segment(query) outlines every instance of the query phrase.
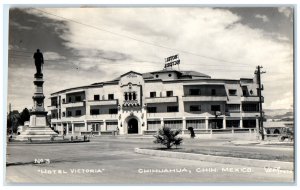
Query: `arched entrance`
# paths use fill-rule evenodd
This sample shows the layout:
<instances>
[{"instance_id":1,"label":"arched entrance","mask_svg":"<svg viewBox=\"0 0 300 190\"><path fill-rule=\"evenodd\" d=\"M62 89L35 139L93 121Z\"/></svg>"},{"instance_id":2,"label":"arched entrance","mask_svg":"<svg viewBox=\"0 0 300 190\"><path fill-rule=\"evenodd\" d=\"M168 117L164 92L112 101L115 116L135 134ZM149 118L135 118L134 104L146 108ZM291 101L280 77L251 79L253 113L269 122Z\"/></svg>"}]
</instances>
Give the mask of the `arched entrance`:
<instances>
[{"instance_id":1,"label":"arched entrance","mask_svg":"<svg viewBox=\"0 0 300 190\"><path fill-rule=\"evenodd\" d=\"M131 118L128 122L127 127L128 125L128 134L137 134L138 132L138 123L137 119L133 118Z\"/></svg>"}]
</instances>

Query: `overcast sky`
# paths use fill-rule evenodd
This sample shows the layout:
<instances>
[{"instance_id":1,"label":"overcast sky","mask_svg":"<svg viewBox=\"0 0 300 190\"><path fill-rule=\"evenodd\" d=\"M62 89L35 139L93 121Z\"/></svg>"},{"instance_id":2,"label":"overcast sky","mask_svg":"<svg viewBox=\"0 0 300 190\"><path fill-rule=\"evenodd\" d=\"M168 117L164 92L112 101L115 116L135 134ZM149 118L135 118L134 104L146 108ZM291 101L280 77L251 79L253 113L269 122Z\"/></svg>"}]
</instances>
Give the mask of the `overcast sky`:
<instances>
[{"instance_id":1,"label":"overcast sky","mask_svg":"<svg viewBox=\"0 0 300 190\"><path fill-rule=\"evenodd\" d=\"M10 10L9 25L8 103L12 103L12 109L32 108L32 96L34 91L33 78L35 71L34 61L32 57L38 47L44 54L45 61L44 68L44 91L46 98L46 105L50 105L49 98L51 93L64 89L113 79L130 70L143 73L162 69L164 65L164 58L177 53L181 60L180 70L193 70L207 74L214 78L236 79L254 77L254 71L257 65L262 65L267 72L262 78L265 99L264 108L290 108L293 103L293 9L286 7L260 8L207 8L203 7L171 8L153 8L46 8L24 9L14 8Z\"/></svg>"}]
</instances>

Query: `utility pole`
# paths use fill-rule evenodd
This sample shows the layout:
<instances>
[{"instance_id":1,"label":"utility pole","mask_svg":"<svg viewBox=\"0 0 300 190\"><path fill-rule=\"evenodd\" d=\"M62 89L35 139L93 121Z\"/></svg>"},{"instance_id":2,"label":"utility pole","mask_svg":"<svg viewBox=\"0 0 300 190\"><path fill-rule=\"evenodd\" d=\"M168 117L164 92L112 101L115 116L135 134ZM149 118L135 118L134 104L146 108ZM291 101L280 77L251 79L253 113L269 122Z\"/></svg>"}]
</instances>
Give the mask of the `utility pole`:
<instances>
[{"instance_id":1,"label":"utility pole","mask_svg":"<svg viewBox=\"0 0 300 190\"><path fill-rule=\"evenodd\" d=\"M264 137L263 118L263 112L262 108L263 98L261 91L263 90L263 85L261 83L261 74L267 73L265 71L261 71L261 69L264 67L260 66L257 66L257 70L255 72L257 79L258 86L257 90L259 98L259 110L260 114L259 119L259 133L261 134L261 138L262 140L266 139Z\"/></svg>"}]
</instances>

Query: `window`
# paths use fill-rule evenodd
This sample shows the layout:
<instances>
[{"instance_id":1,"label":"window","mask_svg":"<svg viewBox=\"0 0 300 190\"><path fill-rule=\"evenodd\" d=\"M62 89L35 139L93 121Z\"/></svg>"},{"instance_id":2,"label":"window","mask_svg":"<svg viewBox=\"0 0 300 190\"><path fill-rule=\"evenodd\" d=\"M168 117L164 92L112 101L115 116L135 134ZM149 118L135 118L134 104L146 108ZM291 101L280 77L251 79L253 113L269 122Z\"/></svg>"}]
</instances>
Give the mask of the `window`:
<instances>
[{"instance_id":1,"label":"window","mask_svg":"<svg viewBox=\"0 0 300 190\"><path fill-rule=\"evenodd\" d=\"M248 91L247 87L242 87L243 96L247 96L248 95Z\"/></svg>"},{"instance_id":2,"label":"window","mask_svg":"<svg viewBox=\"0 0 300 190\"><path fill-rule=\"evenodd\" d=\"M214 96L216 95L216 89L211 89L211 95Z\"/></svg>"},{"instance_id":3,"label":"window","mask_svg":"<svg viewBox=\"0 0 300 190\"><path fill-rule=\"evenodd\" d=\"M256 128L256 120L243 120L243 127L246 128Z\"/></svg>"},{"instance_id":4,"label":"window","mask_svg":"<svg viewBox=\"0 0 300 190\"><path fill-rule=\"evenodd\" d=\"M128 100L128 93L125 93L124 98L125 96L125 100Z\"/></svg>"},{"instance_id":5,"label":"window","mask_svg":"<svg viewBox=\"0 0 300 190\"><path fill-rule=\"evenodd\" d=\"M99 131L99 124L98 123L94 123L93 125L92 123L92 131Z\"/></svg>"},{"instance_id":6,"label":"window","mask_svg":"<svg viewBox=\"0 0 300 190\"><path fill-rule=\"evenodd\" d=\"M240 120L226 120L226 128L239 128L240 124Z\"/></svg>"},{"instance_id":7,"label":"window","mask_svg":"<svg viewBox=\"0 0 300 190\"><path fill-rule=\"evenodd\" d=\"M72 111L68 111L67 114L68 117L71 117L72 115Z\"/></svg>"},{"instance_id":8,"label":"window","mask_svg":"<svg viewBox=\"0 0 300 190\"><path fill-rule=\"evenodd\" d=\"M167 97L169 97L173 96L173 91L167 91L167 94L166 92Z\"/></svg>"},{"instance_id":9,"label":"window","mask_svg":"<svg viewBox=\"0 0 300 190\"><path fill-rule=\"evenodd\" d=\"M178 112L178 106L168 106L167 108L167 112Z\"/></svg>"},{"instance_id":10,"label":"window","mask_svg":"<svg viewBox=\"0 0 300 190\"><path fill-rule=\"evenodd\" d=\"M108 131L116 131L118 126L118 122L106 122L107 130Z\"/></svg>"},{"instance_id":11,"label":"window","mask_svg":"<svg viewBox=\"0 0 300 190\"><path fill-rule=\"evenodd\" d=\"M190 107L190 111L201 111L201 106L199 105L191 105Z\"/></svg>"},{"instance_id":12,"label":"window","mask_svg":"<svg viewBox=\"0 0 300 190\"><path fill-rule=\"evenodd\" d=\"M189 91L190 93L188 94L193 95L200 95L201 93L200 94L200 89L190 89Z\"/></svg>"},{"instance_id":13,"label":"window","mask_svg":"<svg viewBox=\"0 0 300 190\"><path fill-rule=\"evenodd\" d=\"M62 99L62 103L64 104L65 103L65 99Z\"/></svg>"},{"instance_id":14,"label":"window","mask_svg":"<svg viewBox=\"0 0 300 190\"><path fill-rule=\"evenodd\" d=\"M62 112L62 116L65 117L66 113L64 112Z\"/></svg>"},{"instance_id":15,"label":"window","mask_svg":"<svg viewBox=\"0 0 300 190\"><path fill-rule=\"evenodd\" d=\"M258 104L243 104L242 106L242 110L248 112L246 111L251 112L258 112L259 110Z\"/></svg>"},{"instance_id":16,"label":"window","mask_svg":"<svg viewBox=\"0 0 300 190\"><path fill-rule=\"evenodd\" d=\"M81 110L76 110L75 114L76 116L80 116L81 114Z\"/></svg>"},{"instance_id":17,"label":"window","mask_svg":"<svg viewBox=\"0 0 300 190\"><path fill-rule=\"evenodd\" d=\"M90 111L90 115L99 115L100 114L100 110L98 109L91 109Z\"/></svg>"},{"instance_id":18,"label":"window","mask_svg":"<svg viewBox=\"0 0 300 190\"><path fill-rule=\"evenodd\" d=\"M147 130L154 130L157 131L160 127L161 129L161 121L148 121L147 124Z\"/></svg>"},{"instance_id":19,"label":"window","mask_svg":"<svg viewBox=\"0 0 300 190\"><path fill-rule=\"evenodd\" d=\"M168 74L169 77L173 76L171 75L173 74Z\"/></svg>"},{"instance_id":20,"label":"window","mask_svg":"<svg viewBox=\"0 0 300 190\"><path fill-rule=\"evenodd\" d=\"M174 130L181 129L182 129L182 120L171 120L169 121L164 121L164 125L165 127L169 127L171 129L176 129Z\"/></svg>"},{"instance_id":21,"label":"window","mask_svg":"<svg viewBox=\"0 0 300 190\"><path fill-rule=\"evenodd\" d=\"M160 75L156 75L156 78L160 77L158 76Z\"/></svg>"},{"instance_id":22,"label":"window","mask_svg":"<svg viewBox=\"0 0 300 190\"><path fill-rule=\"evenodd\" d=\"M114 98L114 94L108 94L108 100L113 100Z\"/></svg>"},{"instance_id":23,"label":"window","mask_svg":"<svg viewBox=\"0 0 300 190\"><path fill-rule=\"evenodd\" d=\"M72 102L72 96L71 98L70 96L68 101L69 103Z\"/></svg>"},{"instance_id":24,"label":"window","mask_svg":"<svg viewBox=\"0 0 300 190\"><path fill-rule=\"evenodd\" d=\"M240 110L240 104L228 104L227 106L227 110L230 112L239 112Z\"/></svg>"},{"instance_id":25,"label":"window","mask_svg":"<svg viewBox=\"0 0 300 190\"><path fill-rule=\"evenodd\" d=\"M237 90L233 89L229 89L229 95L232 96L236 96L237 94Z\"/></svg>"},{"instance_id":26,"label":"window","mask_svg":"<svg viewBox=\"0 0 300 190\"><path fill-rule=\"evenodd\" d=\"M100 99L100 95L94 95L94 99L95 101L99 101Z\"/></svg>"},{"instance_id":27,"label":"window","mask_svg":"<svg viewBox=\"0 0 300 190\"><path fill-rule=\"evenodd\" d=\"M186 123L186 129L189 129L187 128L192 127L194 129L204 129L206 128L205 124L205 120L187 120Z\"/></svg>"},{"instance_id":28,"label":"window","mask_svg":"<svg viewBox=\"0 0 300 190\"><path fill-rule=\"evenodd\" d=\"M52 113L52 118L56 118L56 114L54 113Z\"/></svg>"},{"instance_id":29,"label":"window","mask_svg":"<svg viewBox=\"0 0 300 190\"><path fill-rule=\"evenodd\" d=\"M157 108L155 107L147 107L147 112L150 113L157 113Z\"/></svg>"},{"instance_id":30,"label":"window","mask_svg":"<svg viewBox=\"0 0 300 190\"><path fill-rule=\"evenodd\" d=\"M150 97L156 97L156 92L150 92Z\"/></svg>"},{"instance_id":31,"label":"window","mask_svg":"<svg viewBox=\"0 0 300 190\"><path fill-rule=\"evenodd\" d=\"M136 100L136 94L137 93L133 92L133 100Z\"/></svg>"},{"instance_id":32,"label":"window","mask_svg":"<svg viewBox=\"0 0 300 190\"><path fill-rule=\"evenodd\" d=\"M211 111L220 111L220 105L211 105Z\"/></svg>"},{"instance_id":33,"label":"window","mask_svg":"<svg viewBox=\"0 0 300 190\"><path fill-rule=\"evenodd\" d=\"M77 102L81 101L81 96L76 96L75 99L76 103Z\"/></svg>"},{"instance_id":34,"label":"window","mask_svg":"<svg viewBox=\"0 0 300 190\"><path fill-rule=\"evenodd\" d=\"M70 123L68 126L68 132L71 133L72 131L72 125Z\"/></svg>"},{"instance_id":35,"label":"window","mask_svg":"<svg viewBox=\"0 0 300 190\"><path fill-rule=\"evenodd\" d=\"M113 109L109 109L109 114L117 114L118 113L118 109L116 108L111 108Z\"/></svg>"}]
</instances>

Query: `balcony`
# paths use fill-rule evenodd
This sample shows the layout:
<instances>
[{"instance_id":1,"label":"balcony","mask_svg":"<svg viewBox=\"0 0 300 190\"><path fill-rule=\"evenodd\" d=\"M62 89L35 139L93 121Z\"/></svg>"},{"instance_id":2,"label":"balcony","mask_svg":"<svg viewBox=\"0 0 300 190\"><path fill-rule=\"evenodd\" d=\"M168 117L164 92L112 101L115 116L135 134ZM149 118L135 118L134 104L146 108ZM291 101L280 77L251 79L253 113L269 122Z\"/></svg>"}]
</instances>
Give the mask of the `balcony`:
<instances>
[{"instance_id":1,"label":"balcony","mask_svg":"<svg viewBox=\"0 0 300 190\"><path fill-rule=\"evenodd\" d=\"M89 105L92 106L96 106L100 105L98 106L112 105L116 105L118 104L118 100L116 99L112 99L114 100L92 100L88 101Z\"/></svg>"},{"instance_id":2,"label":"balcony","mask_svg":"<svg viewBox=\"0 0 300 190\"><path fill-rule=\"evenodd\" d=\"M232 117L251 117L255 118L259 116L259 112L258 111L256 112L234 112L236 113L232 112L229 112L231 118Z\"/></svg>"},{"instance_id":3,"label":"balcony","mask_svg":"<svg viewBox=\"0 0 300 190\"><path fill-rule=\"evenodd\" d=\"M187 102L191 102L206 101L227 101L227 96L183 96L183 101Z\"/></svg>"},{"instance_id":4,"label":"balcony","mask_svg":"<svg viewBox=\"0 0 300 190\"><path fill-rule=\"evenodd\" d=\"M85 120L86 116L84 115L80 115L82 116L74 116L62 117L61 120L63 122L68 122L69 121L76 122L80 121L80 122Z\"/></svg>"},{"instance_id":5,"label":"balcony","mask_svg":"<svg viewBox=\"0 0 300 190\"><path fill-rule=\"evenodd\" d=\"M151 103L149 104L158 103L176 103L178 102L178 98L177 96L174 96L170 97L147 97L145 100L145 101L147 104Z\"/></svg>"},{"instance_id":6,"label":"balcony","mask_svg":"<svg viewBox=\"0 0 300 190\"><path fill-rule=\"evenodd\" d=\"M158 113L147 113L147 117L148 119L155 118L166 118L164 119L169 118L182 118L183 114L179 112L160 112Z\"/></svg>"},{"instance_id":7,"label":"balcony","mask_svg":"<svg viewBox=\"0 0 300 190\"><path fill-rule=\"evenodd\" d=\"M80 102L75 102L63 103L63 106L68 108L75 107L80 107L84 106L84 101L78 101Z\"/></svg>"},{"instance_id":8,"label":"balcony","mask_svg":"<svg viewBox=\"0 0 300 190\"><path fill-rule=\"evenodd\" d=\"M87 115L86 118L88 120L118 120L119 116L118 118L118 114L101 114L97 115Z\"/></svg>"},{"instance_id":9,"label":"balcony","mask_svg":"<svg viewBox=\"0 0 300 190\"><path fill-rule=\"evenodd\" d=\"M49 111L54 110L55 110L59 107L56 105L51 105L49 106L48 107Z\"/></svg>"},{"instance_id":10,"label":"balcony","mask_svg":"<svg viewBox=\"0 0 300 190\"><path fill-rule=\"evenodd\" d=\"M257 96L248 96L250 97L243 96L245 97L241 97L241 101L244 102L259 102L259 97ZM262 100L263 102L263 97Z\"/></svg>"}]
</instances>

